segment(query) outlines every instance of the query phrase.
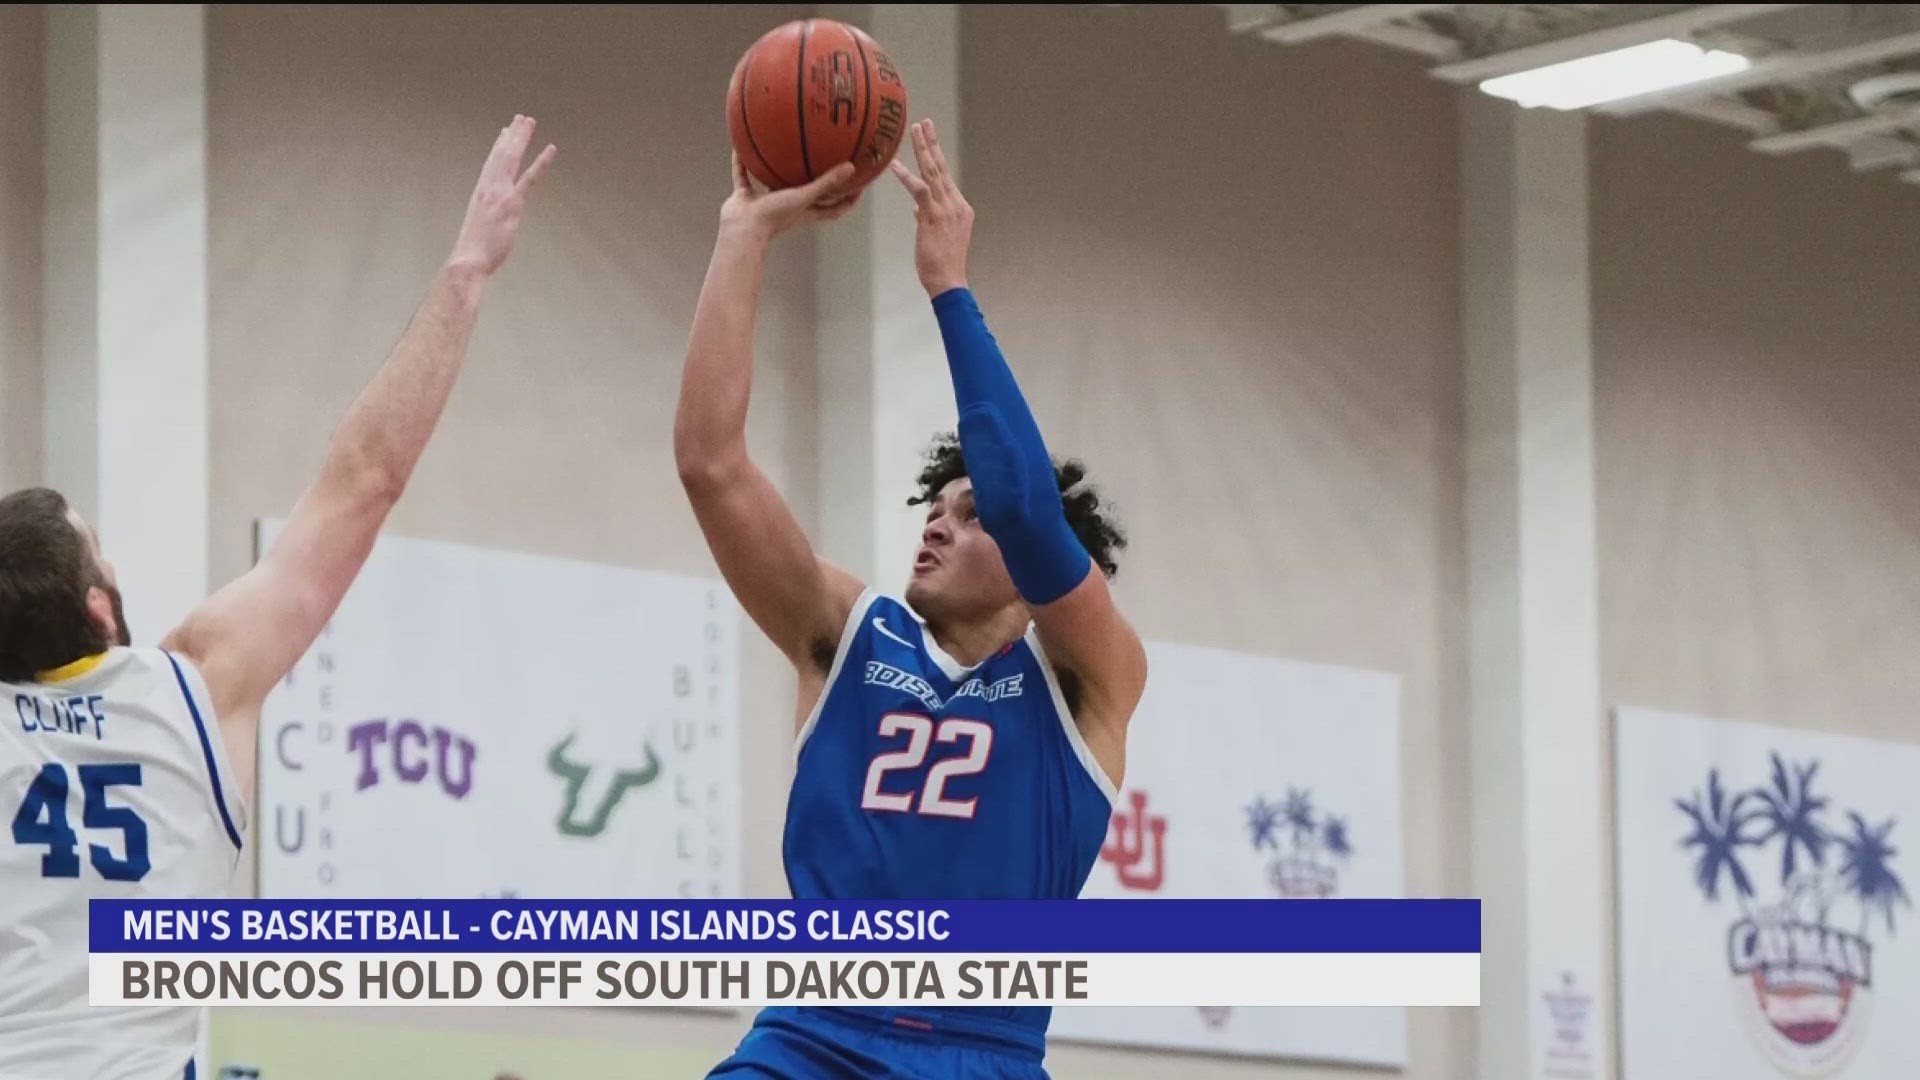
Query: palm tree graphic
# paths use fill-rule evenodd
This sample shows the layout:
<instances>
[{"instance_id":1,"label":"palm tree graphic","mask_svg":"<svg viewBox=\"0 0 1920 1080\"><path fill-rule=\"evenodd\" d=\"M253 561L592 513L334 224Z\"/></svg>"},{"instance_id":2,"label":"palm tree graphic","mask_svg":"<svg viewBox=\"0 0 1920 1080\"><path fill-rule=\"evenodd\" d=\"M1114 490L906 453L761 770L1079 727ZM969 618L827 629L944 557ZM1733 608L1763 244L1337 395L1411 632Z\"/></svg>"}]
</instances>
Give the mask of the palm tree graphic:
<instances>
[{"instance_id":1,"label":"palm tree graphic","mask_svg":"<svg viewBox=\"0 0 1920 1080\"><path fill-rule=\"evenodd\" d=\"M1324 820L1322 828L1322 843L1328 853L1338 858L1345 859L1351 854L1351 848L1344 819L1330 816Z\"/></svg>"},{"instance_id":2,"label":"palm tree graphic","mask_svg":"<svg viewBox=\"0 0 1920 1080\"><path fill-rule=\"evenodd\" d=\"M1317 831L1317 827L1310 792L1302 789L1290 787L1284 802L1283 816L1292 834L1294 851L1298 852Z\"/></svg>"},{"instance_id":3,"label":"palm tree graphic","mask_svg":"<svg viewBox=\"0 0 1920 1080\"><path fill-rule=\"evenodd\" d=\"M1675 805L1693 821L1693 830L1680 842L1683 848L1700 848L1695 867L1695 879L1709 900L1716 900L1723 871L1730 879L1743 912L1746 908L1746 899L1754 895L1752 881L1739 860L1739 848L1757 843L1742 832L1746 825L1759 812L1743 809L1744 804L1755 795L1751 792L1743 792L1728 800L1720 781L1718 768L1711 768L1705 797L1697 790L1692 800L1675 799Z\"/></svg>"},{"instance_id":4,"label":"palm tree graphic","mask_svg":"<svg viewBox=\"0 0 1920 1080\"><path fill-rule=\"evenodd\" d=\"M1888 836L1896 820L1891 818L1877 828L1872 826L1857 812L1849 812L1854 829L1853 836L1835 837L1843 850L1839 873L1841 881L1859 902L1862 910L1861 937L1866 935L1871 915L1877 908L1883 916L1890 935L1894 929L1894 907L1896 903L1911 905L1903 885L1891 867L1892 858L1898 850L1889 843Z\"/></svg>"},{"instance_id":5,"label":"palm tree graphic","mask_svg":"<svg viewBox=\"0 0 1920 1080\"><path fill-rule=\"evenodd\" d=\"M1752 793L1762 806L1754 815L1765 824L1766 831L1752 841L1762 845L1776 838L1782 840L1781 882L1784 886L1792 880L1796 867L1796 856L1802 849L1815 867L1824 866L1825 847L1830 838L1814 817L1830 803L1827 798L1812 794L1812 780L1819 767L1818 761L1811 760L1791 770L1778 752L1770 754L1772 762L1772 786L1755 789Z\"/></svg>"},{"instance_id":6,"label":"palm tree graphic","mask_svg":"<svg viewBox=\"0 0 1920 1080\"><path fill-rule=\"evenodd\" d=\"M1256 851L1266 849L1275 852L1267 867L1268 878L1283 896L1327 896L1338 886L1335 860L1347 861L1353 852L1345 820L1316 811L1312 791L1302 787L1287 787L1285 798L1273 801L1259 796L1247 810L1249 828ZM1284 844L1279 837L1283 830L1286 837Z\"/></svg>"},{"instance_id":7,"label":"palm tree graphic","mask_svg":"<svg viewBox=\"0 0 1920 1080\"><path fill-rule=\"evenodd\" d=\"M1267 801L1264 797L1256 796L1254 803L1247 808L1249 829L1252 835L1252 842L1256 851L1262 848L1274 849L1278 847L1273 833L1278 825L1282 810L1278 804Z\"/></svg>"}]
</instances>

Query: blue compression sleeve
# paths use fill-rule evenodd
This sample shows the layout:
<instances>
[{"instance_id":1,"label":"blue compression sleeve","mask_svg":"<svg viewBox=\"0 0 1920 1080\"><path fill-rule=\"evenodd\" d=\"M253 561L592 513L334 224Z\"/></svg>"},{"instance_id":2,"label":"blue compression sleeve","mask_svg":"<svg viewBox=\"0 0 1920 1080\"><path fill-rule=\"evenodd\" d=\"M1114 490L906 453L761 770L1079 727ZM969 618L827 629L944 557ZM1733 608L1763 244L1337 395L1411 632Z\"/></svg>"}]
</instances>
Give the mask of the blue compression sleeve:
<instances>
[{"instance_id":1,"label":"blue compression sleeve","mask_svg":"<svg viewBox=\"0 0 1920 1080\"><path fill-rule=\"evenodd\" d=\"M997 543L1014 584L1024 599L1035 605L1056 601L1081 583L1092 568L1092 560L1067 521L1052 463L1035 420L969 289L956 287L932 299L953 380L959 414L958 433L981 525Z\"/></svg>"}]
</instances>

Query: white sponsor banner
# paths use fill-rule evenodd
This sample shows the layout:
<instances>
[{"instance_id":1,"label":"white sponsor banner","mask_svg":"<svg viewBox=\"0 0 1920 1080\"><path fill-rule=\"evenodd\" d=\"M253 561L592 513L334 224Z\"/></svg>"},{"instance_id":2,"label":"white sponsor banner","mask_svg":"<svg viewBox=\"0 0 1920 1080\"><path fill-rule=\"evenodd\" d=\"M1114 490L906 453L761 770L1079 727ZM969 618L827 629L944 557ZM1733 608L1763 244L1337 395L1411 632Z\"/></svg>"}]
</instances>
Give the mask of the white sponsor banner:
<instances>
[{"instance_id":1,"label":"white sponsor banner","mask_svg":"<svg viewBox=\"0 0 1920 1080\"><path fill-rule=\"evenodd\" d=\"M1920 929L1912 903L1920 863L1920 746L1622 707L1616 714L1621 1039L1623 1080L1666 1080L1673 1077L1738 1077L1742 1080L1890 1080L1920 1076Z\"/></svg>"},{"instance_id":2,"label":"white sponsor banner","mask_svg":"<svg viewBox=\"0 0 1920 1080\"><path fill-rule=\"evenodd\" d=\"M1473 1006L1479 1003L1479 955L1462 953L1260 954L869 954L779 954L223 953L91 954L89 1000L92 1005L179 1004L287 1006L423 1005L691 1005L854 1004L880 1006L1094 1004L1112 1006Z\"/></svg>"},{"instance_id":3,"label":"white sponsor banner","mask_svg":"<svg viewBox=\"0 0 1920 1080\"><path fill-rule=\"evenodd\" d=\"M267 702L260 730L260 895L267 897L728 897L739 895L738 610L721 581L384 536L321 638ZM279 529L271 521L260 526L263 551Z\"/></svg>"},{"instance_id":4,"label":"white sponsor banner","mask_svg":"<svg viewBox=\"0 0 1920 1080\"><path fill-rule=\"evenodd\" d=\"M1148 689L1130 727L1126 781L1102 855L1081 895L1108 898L1396 898L1404 895L1400 808L1398 678L1390 674L1174 644L1151 642ZM1300 1057L1394 1066L1407 1064L1405 1016L1398 1008L1281 1010L1259 1008L1265 997L1227 995L1163 1010L1071 1008L1056 1011L1051 1030L1056 1038L1265 1056ZM1400 1004L1385 988L1368 1004Z\"/></svg>"}]
</instances>

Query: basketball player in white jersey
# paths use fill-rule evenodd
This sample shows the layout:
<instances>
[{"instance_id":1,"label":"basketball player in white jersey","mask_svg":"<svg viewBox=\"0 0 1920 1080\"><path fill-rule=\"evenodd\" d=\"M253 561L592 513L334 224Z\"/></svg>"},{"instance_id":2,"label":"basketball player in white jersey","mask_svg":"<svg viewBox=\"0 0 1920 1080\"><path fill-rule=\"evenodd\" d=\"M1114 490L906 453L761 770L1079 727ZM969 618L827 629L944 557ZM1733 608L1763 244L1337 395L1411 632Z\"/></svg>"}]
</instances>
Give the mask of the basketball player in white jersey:
<instances>
[{"instance_id":1,"label":"basketball player in white jersey","mask_svg":"<svg viewBox=\"0 0 1920 1080\"><path fill-rule=\"evenodd\" d=\"M276 543L253 569L211 596L156 648L131 648L113 572L94 533L55 491L35 487L0 498L0 829L0 947L0 1079L22 1080L212 1080L196 1059L207 1010L196 1007L91 1008L87 1003L88 899L222 897L236 868L255 776L257 724L265 696L308 649L357 575L441 413L465 354L486 284L510 254L529 192L554 158L551 145L522 172L535 122L518 116L498 137L480 175L453 250L398 344L337 429L320 475L297 503Z\"/></svg>"}]
</instances>

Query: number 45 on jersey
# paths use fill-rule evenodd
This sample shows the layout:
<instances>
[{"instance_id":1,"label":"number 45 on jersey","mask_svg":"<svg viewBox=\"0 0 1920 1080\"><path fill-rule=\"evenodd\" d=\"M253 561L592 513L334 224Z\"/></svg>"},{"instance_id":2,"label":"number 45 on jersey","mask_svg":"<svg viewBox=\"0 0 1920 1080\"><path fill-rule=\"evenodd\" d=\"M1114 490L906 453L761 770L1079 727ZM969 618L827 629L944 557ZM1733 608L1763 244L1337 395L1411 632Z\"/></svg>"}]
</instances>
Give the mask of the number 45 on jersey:
<instances>
[{"instance_id":1,"label":"number 45 on jersey","mask_svg":"<svg viewBox=\"0 0 1920 1080\"><path fill-rule=\"evenodd\" d=\"M89 860L96 871L111 881L139 881L150 871L147 824L131 807L108 805L107 789L116 785L139 786L143 778L139 763L81 764L76 770L83 794L82 826L89 830L119 830L122 834L124 855L116 856L106 844L88 843ZM73 878L80 876L79 837L69 823L69 774L64 763L46 762L25 793L12 822L12 837L17 844L47 846L41 864L42 877Z\"/></svg>"}]
</instances>

